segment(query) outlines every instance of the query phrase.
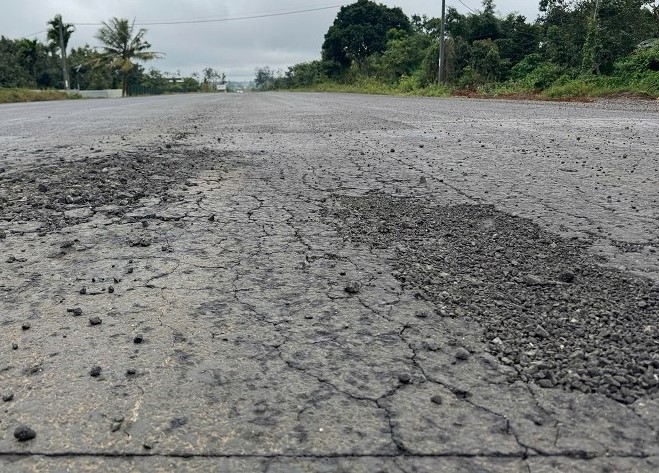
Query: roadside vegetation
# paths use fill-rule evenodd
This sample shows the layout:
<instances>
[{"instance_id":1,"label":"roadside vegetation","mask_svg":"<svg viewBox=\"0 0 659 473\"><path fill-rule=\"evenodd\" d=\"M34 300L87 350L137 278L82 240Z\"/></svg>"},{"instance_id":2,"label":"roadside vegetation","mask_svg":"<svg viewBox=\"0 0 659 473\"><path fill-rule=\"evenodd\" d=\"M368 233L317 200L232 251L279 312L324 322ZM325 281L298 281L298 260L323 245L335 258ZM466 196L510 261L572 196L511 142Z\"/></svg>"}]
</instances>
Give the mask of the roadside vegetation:
<instances>
[{"instance_id":1,"label":"roadside vegetation","mask_svg":"<svg viewBox=\"0 0 659 473\"><path fill-rule=\"evenodd\" d=\"M44 90L44 91L16 88L0 88L0 103L27 102L40 101L63 100L76 97L61 91L51 90Z\"/></svg>"},{"instance_id":2,"label":"roadside vegetation","mask_svg":"<svg viewBox=\"0 0 659 473\"><path fill-rule=\"evenodd\" d=\"M287 90L332 91L388 94L505 96L547 99L583 98L619 94L659 98L659 0L540 0L540 17L532 23L522 15L512 14L502 17L497 14L494 0L483 0L481 10L462 15L454 8L448 8L446 18L445 83L437 85L441 19L405 15L400 8L392 8L367 0L359 0L341 9L325 36L320 59L291 66L284 72L265 67L255 70L255 82L259 90Z\"/></svg>"},{"instance_id":3,"label":"roadside vegetation","mask_svg":"<svg viewBox=\"0 0 659 473\"><path fill-rule=\"evenodd\" d=\"M134 22L121 18L112 18L104 23L95 36L98 42L97 48L87 45L76 48L69 48L69 41L75 33L75 26L64 21L59 14L47 22L46 42L27 38L11 39L0 35L0 102L65 99L76 95L62 92L67 89L74 90L122 89L124 95L149 95L214 91L227 84L226 76L221 72L210 67L188 77L181 76L180 72L172 73L163 72L154 67L146 69L143 63L159 58L162 54L151 50L151 45L146 38L147 30L135 27Z\"/></svg>"}]
</instances>

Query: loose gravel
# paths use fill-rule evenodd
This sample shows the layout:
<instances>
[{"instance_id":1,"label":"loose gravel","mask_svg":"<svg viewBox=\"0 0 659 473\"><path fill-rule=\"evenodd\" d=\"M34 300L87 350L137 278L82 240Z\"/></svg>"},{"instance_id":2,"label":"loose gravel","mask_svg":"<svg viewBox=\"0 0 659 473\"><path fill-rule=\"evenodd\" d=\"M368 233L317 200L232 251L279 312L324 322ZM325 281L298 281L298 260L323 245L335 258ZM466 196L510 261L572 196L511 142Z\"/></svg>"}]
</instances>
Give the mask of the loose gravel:
<instances>
[{"instance_id":1,"label":"loose gravel","mask_svg":"<svg viewBox=\"0 0 659 473\"><path fill-rule=\"evenodd\" d=\"M338 228L345 239L378 248L396 247L396 277L406 289L417 291L417 297L434 302L441 317L471 317L484 327L482 339L488 350L502 362L515 368L518 376L511 376L510 381L532 381L545 388L560 387L567 390L602 394L629 405L639 398L659 392L659 287L650 281L598 265L592 255L586 253L587 242L576 239L565 239L545 231L530 221L497 211L493 206L477 205L442 206L410 198L397 198L379 193L364 197L339 197L333 216L345 223ZM466 359L469 353L461 348L455 358Z\"/></svg>"}]
</instances>

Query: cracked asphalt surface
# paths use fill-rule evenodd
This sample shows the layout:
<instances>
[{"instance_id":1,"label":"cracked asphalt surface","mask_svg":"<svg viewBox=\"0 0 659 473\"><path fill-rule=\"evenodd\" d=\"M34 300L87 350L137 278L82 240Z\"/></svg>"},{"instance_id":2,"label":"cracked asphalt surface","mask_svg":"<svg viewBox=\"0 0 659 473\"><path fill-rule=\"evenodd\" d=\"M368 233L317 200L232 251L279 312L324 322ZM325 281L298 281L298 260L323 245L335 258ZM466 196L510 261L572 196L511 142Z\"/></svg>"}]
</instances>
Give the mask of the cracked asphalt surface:
<instances>
[{"instance_id":1,"label":"cracked asphalt surface","mask_svg":"<svg viewBox=\"0 0 659 473\"><path fill-rule=\"evenodd\" d=\"M659 103L616 101L574 104L316 94L246 94L0 105L0 385L3 413L0 417L0 471L307 471L458 472L659 471L659 153Z\"/></svg>"}]
</instances>

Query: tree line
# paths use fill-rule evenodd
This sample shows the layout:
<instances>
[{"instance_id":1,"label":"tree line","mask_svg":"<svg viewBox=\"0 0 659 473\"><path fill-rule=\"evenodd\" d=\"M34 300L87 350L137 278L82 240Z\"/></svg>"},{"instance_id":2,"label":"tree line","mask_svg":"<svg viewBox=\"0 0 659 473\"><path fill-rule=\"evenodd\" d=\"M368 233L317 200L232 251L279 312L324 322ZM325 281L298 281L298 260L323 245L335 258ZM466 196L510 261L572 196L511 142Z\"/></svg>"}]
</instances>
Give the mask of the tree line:
<instances>
[{"instance_id":1,"label":"tree line","mask_svg":"<svg viewBox=\"0 0 659 473\"><path fill-rule=\"evenodd\" d=\"M481 10L462 15L454 8L448 8L446 16L444 76L451 86L463 89L475 89L491 87L532 90L542 90L576 81L593 79L614 78L619 81L634 81L640 88L659 92L659 0L540 0L538 19L530 23L524 16L512 13L506 16L497 16L495 0L483 0ZM359 0L351 5L342 7L334 22L325 35L320 59L291 66L283 73L278 74L267 68L257 68L255 82L261 89L308 87L324 83L351 84L369 81L406 91L430 87L437 83L441 19L415 15L409 17L399 8L393 8L368 0Z\"/></svg>"},{"instance_id":2,"label":"tree line","mask_svg":"<svg viewBox=\"0 0 659 473\"><path fill-rule=\"evenodd\" d=\"M216 90L218 85L226 84L226 75L208 66L200 73L194 73L187 77L181 77L180 73L170 74L153 67L148 70L140 63L159 58L162 54L151 50L151 45L146 39L147 29L135 28L135 23L123 18L112 18L103 24L94 37L101 43L98 49L88 45L68 50L70 39L75 32L75 25L65 22L59 14L48 22L46 42L28 38L12 39L0 36L0 88L53 89L73 89L88 90L122 88L123 95L146 93L150 94L207 91Z\"/></svg>"}]
</instances>

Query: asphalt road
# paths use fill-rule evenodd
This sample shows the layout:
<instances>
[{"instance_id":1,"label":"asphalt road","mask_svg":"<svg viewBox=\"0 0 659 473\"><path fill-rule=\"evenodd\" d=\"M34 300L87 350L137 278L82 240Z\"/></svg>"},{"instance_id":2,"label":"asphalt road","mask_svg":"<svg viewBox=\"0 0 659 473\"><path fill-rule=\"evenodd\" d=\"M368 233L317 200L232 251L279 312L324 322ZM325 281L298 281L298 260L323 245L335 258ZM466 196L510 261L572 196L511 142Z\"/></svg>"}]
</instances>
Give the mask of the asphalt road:
<instances>
[{"instance_id":1,"label":"asphalt road","mask_svg":"<svg viewBox=\"0 0 659 473\"><path fill-rule=\"evenodd\" d=\"M658 471L659 462L659 102L615 102L578 104L306 94L233 94L0 105L0 395L0 471L514 471Z\"/></svg>"}]
</instances>

